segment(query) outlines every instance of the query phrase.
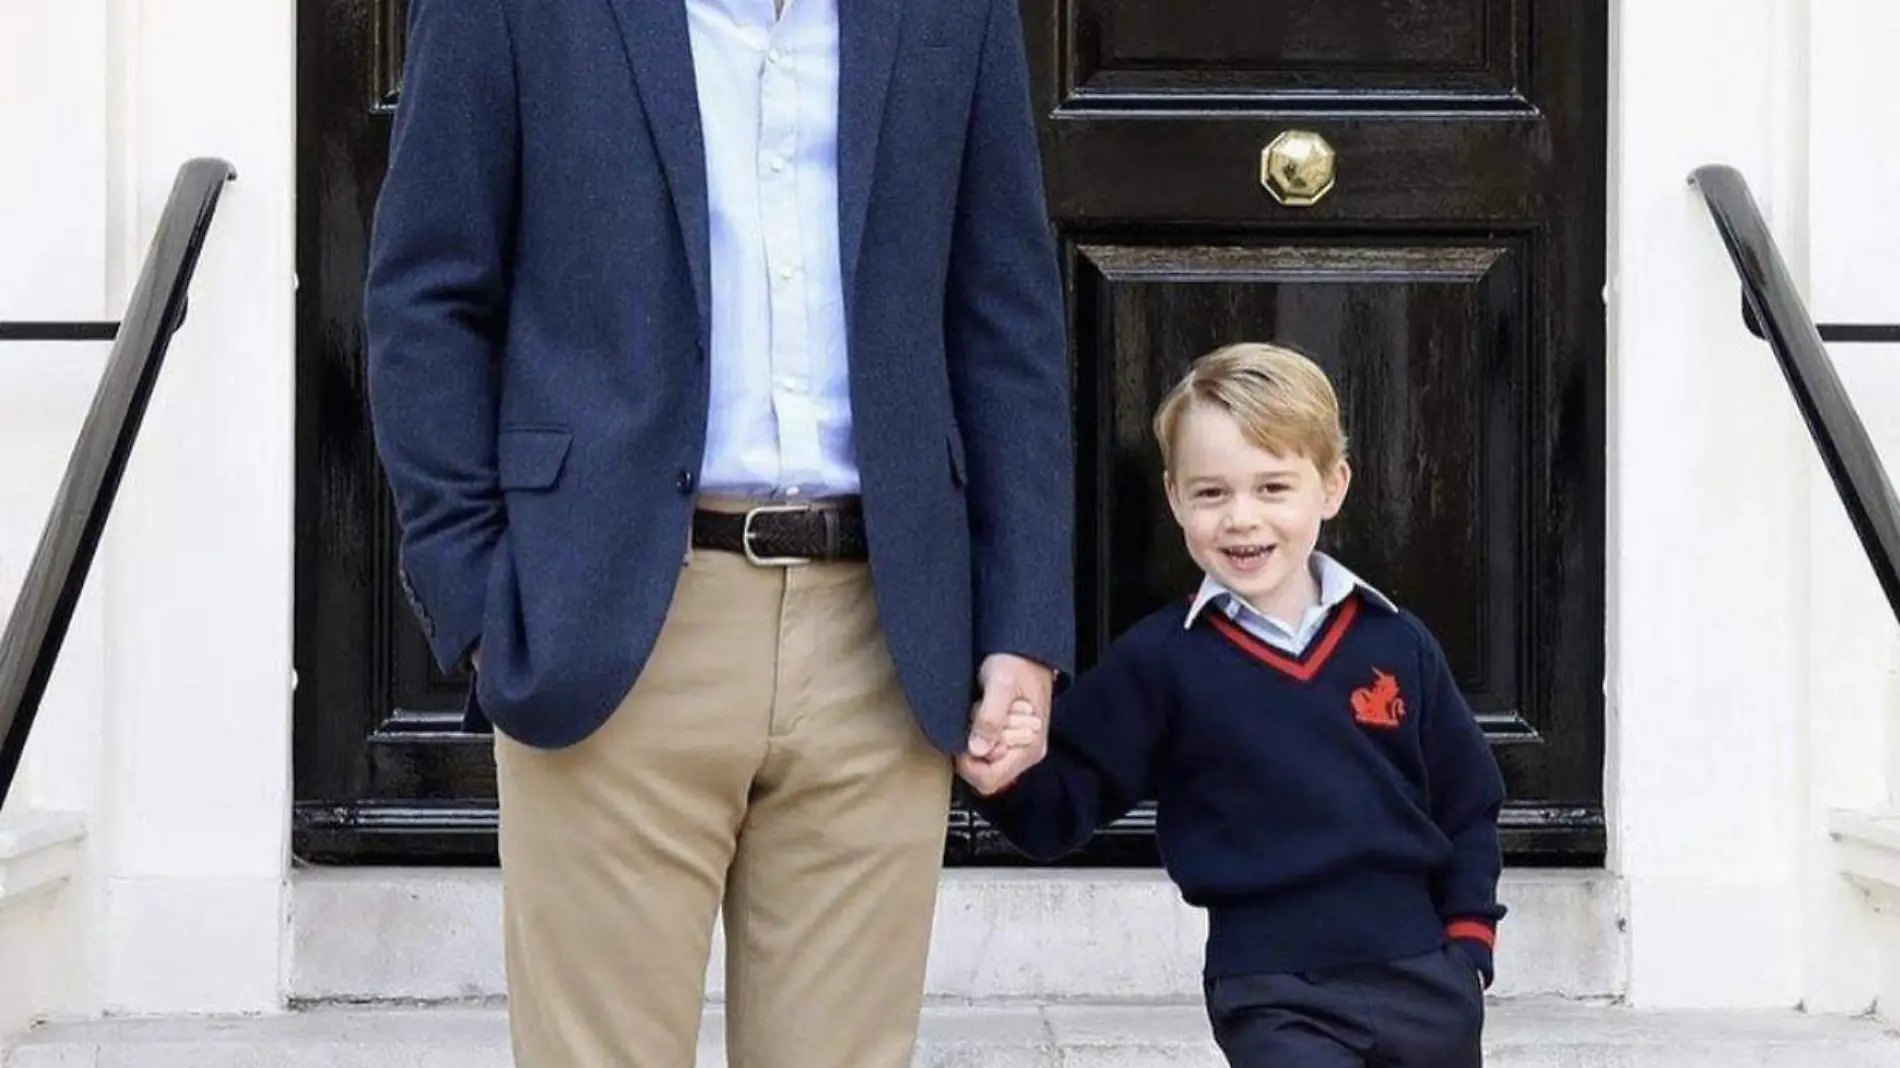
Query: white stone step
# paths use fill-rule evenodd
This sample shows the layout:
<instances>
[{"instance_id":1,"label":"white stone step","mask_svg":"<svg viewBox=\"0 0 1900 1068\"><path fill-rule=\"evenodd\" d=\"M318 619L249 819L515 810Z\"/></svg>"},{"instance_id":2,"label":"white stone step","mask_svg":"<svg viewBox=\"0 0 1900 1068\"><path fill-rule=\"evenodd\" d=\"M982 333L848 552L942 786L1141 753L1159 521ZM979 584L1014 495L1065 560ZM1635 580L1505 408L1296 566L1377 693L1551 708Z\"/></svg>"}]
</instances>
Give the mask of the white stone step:
<instances>
[{"instance_id":1,"label":"white stone step","mask_svg":"<svg viewBox=\"0 0 1900 1068\"><path fill-rule=\"evenodd\" d=\"M1204 914L1185 905L1163 874L1150 870L954 870L944 874L927 977L927 992L940 999L1111 1000L1193 1000L1199 996ZM466 999L503 996L498 872L466 869L314 869L295 872L292 885L291 997L302 1002ZM1624 992L1623 908L1620 882L1602 871L1510 871L1501 883L1500 898L1511 909L1498 946L1498 996L1614 997ZM723 944L716 942L707 973L708 996L718 1001L723 993Z\"/></svg>"},{"instance_id":2,"label":"white stone step","mask_svg":"<svg viewBox=\"0 0 1900 1068\"><path fill-rule=\"evenodd\" d=\"M265 1018L129 1020L50 1026L31 1033L0 1060L8 1068L511 1068L502 1009L484 1008L318 1009ZM1651 1013L1548 999L1493 1002L1486 1040L1488 1068L1900 1068L1900 1040L1880 1024L1861 1020L1807 1017L1793 1012ZM1220 1068L1199 1006L1139 1004L1047 1005L1004 1003L984 1005L934 1005L927 1009L915 1065L931 1068ZM723 1066L722 1019L714 1006L702 1032L699 1068Z\"/></svg>"}]
</instances>

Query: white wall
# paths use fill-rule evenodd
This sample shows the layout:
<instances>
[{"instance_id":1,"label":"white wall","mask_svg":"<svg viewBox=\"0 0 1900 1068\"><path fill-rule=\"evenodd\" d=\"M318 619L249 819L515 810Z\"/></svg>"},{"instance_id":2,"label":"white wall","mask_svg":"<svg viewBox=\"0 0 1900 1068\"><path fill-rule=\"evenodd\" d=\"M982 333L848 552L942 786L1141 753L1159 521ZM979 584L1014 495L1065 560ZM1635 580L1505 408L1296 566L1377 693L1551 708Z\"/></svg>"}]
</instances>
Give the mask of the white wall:
<instances>
[{"instance_id":1,"label":"white wall","mask_svg":"<svg viewBox=\"0 0 1900 1068\"><path fill-rule=\"evenodd\" d=\"M1893 5L1814 2L1811 124L1802 158L1808 182L1810 300L1818 321L1900 324L1900 158L1876 131L1893 129L1900 92L1900 9ZM1830 810L1891 811L1893 783L1900 782L1896 719L1900 714L1900 631L1817 460L1813 464L1810 696L1814 774L1809 785L1810 812L1820 819ZM1864 899L1834 875L1830 844L1817 832L1809 837L1811 914L1817 918L1817 936L1809 948L1813 996L1819 1004L1848 1006L1868 1001L1866 968L1878 976L1900 967L1900 929L1880 927L1886 938L1866 937ZM1900 345L1835 344L1830 352L1890 475L1900 478ZM1876 989L1883 1014L1893 1017L1899 992L1891 981Z\"/></svg>"},{"instance_id":2,"label":"white wall","mask_svg":"<svg viewBox=\"0 0 1900 1068\"><path fill-rule=\"evenodd\" d=\"M108 318L107 253L106 14L100 5L0 4L0 126L6 146L0 165L0 320L94 320ZM103 345L0 343L0 606L10 606L25 573L105 355ZM17 843L45 809L91 810L99 797L100 726L104 703L104 576L94 576L76 612L20 774L0 819L0 841ZM91 916L95 882L83 878L58 892L45 888L22 900L5 887L19 885L19 871L0 876L0 1034L35 1014L62 1008L89 985L90 966L81 932ZM0 862L40 864L38 857Z\"/></svg>"},{"instance_id":3,"label":"white wall","mask_svg":"<svg viewBox=\"0 0 1900 1068\"><path fill-rule=\"evenodd\" d=\"M1799 998L1798 827L1796 737L1804 702L1807 480L1798 433L1772 362L1740 325L1734 275L1686 175L1698 164L1723 161L1741 168L1766 198L1775 196L1774 91L1792 72L1775 46L1782 6L1771 0L1689 0L1661 5L1628 0L1618 5L1612 76L1611 348L1609 641L1614 863L1626 878L1632 936L1630 998L1643 1004L1784 1004Z\"/></svg>"},{"instance_id":4,"label":"white wall","mask_svg":"<svg viewBox=\"0 0 1900 1068\"><path fill-rule=\"evenodd\" d=\"M0 233L6 236L0 256L0 320L94 320L107 318L106 247L105 16L98 7L25 4L0 7L0 130L6 130L7 157L0 161ZM0 344L0 604L9 603L22 580L103 361L104 344ZM73 627L49 702L61 708L36 731L35 758L84 768L97 764L86 749L97 733L102 655L99 608L103 583L95 583ZM89 807L94 776L35 775L30 764L12 806Z\"/></svg>"},{"instance_id":5,"label":"white wall","mask_svg":"<svg viewBox=\"0 0 1900 1068\"><path fill-rule=\"evenodd\" d=\"M278 1004L288 828L293 481L294 5L288 0L118 0L112 5L126 58L114 70L115 141L126 148L117 188L126 224L115 252L144 247L180 162L213 154L234 163L239 179L227 189L193 288L191 319L175 343L122 492L106 563L114 595L107 622L108 789L102 822L110 873L101 935L112 963L104 990L106 1006L142 1010L260 1009ZM178 968L190 958L217 961L216 968Z\"/></svg>"},{"instance_id":6,"label":"white wall","mask_svg":"<svg viewBox=\"0 0 1900 1068\"><path fill-rule=\"evenodd\" d=\"M1869 132L1887 126L1900 24L1882 5L1777 0L1626 1L1617 6L1613 101L1611 341L1612 532L1609 631L1614 865L1626 878L1631 924L1630 1000L1647 1005L1790 1005L1859 1010L1873 1001L1875 962L1867 910L1826 859L1826 810L1879 803L1886 792L1885 726L1900 707L1893 699L1894 626L1766 346L1742 329L1736 281L1700 200L1681 180L1697 163L1728 162L1747 176L1819 318L1900 319L1892 267L1900 240L1891 155ZM1878 369L1879 355L1835 349L1867 422L1892 426L1900 410L1900 375Z\"/></svg>"},{"instance_id":7,"label":"white wall","mask_svg":"<svg viewBox=\"0 0 1900 1068\"><path fill-rule=\"evenodd\" d=\"M72 679L44 707L20 804L84 807L90 814L91 998L67 1011L220 1011L266 1009L281 1003L289 771L293 463L294 5L288 0L111 0L103 4L7 4L1 29L0 120L10 144L0 183L0 228L10 239L0 263L0 316L117 319L181 162L198 155L223 156L236 166L194 282L189 320L171 349L93 574L94 611L71 641L61 672ZM99 357L65 347L0 351L0 492L0 581L16 584L99 368Z\"/></svg>"}]
</instances>

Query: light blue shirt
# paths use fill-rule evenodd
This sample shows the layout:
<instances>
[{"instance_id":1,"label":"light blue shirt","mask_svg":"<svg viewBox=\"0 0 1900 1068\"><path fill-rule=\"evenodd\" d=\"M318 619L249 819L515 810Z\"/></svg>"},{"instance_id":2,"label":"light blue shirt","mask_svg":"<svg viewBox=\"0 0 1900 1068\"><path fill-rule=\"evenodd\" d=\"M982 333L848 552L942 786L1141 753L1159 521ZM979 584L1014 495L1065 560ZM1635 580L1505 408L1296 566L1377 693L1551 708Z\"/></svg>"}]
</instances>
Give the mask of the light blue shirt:
<instances>
[{"instance_id":1,"label":"light blue shirt","mask_svg":"<svg viewBox=\"0 0 1900 1068\"><path fill-rule=\"evenodd\" d=\"M839 60L838 0L789 0L780 19L771 0L685 0L704 139L709 197L711 302L710 347L711 403L701 485L706 492L749 497L783 496L798 499L855 494L860 486L852 449L840 249L837 164Z\"/></svg>"},{"instance_id":2,"label":"light blue shirt","mask_svg":"<svg viewBox=\"0 0 1900 1068\"><path fill-rule=\"evenodd\" d=\"M1205 608L1214 605L1251 635L1291 655L1300 656L1318 632L1331 611L1356 589L1387 611L1396 612L1397 608L1387 597L1328 555L1315 551L1310 558L1310 566L1319 587L1319 599L1295 624L1280 620L1255 608L1210 575L1206 575L1187 615L1185 626L1191 626Z\"/></svg>"}]
</instances>

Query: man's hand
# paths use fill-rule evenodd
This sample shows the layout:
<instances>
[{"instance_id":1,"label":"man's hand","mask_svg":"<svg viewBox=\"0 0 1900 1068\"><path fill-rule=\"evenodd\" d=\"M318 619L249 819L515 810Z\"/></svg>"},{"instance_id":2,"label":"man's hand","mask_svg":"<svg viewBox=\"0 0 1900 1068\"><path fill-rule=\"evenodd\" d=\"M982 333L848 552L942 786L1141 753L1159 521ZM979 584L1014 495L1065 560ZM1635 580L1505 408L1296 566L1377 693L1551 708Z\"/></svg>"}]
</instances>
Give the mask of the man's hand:
<instances>
[{"instance_id":1,"label":"man's hand","mask_svg":"<svg viewBox=\"0 0 1900 1068\"><path fill-rule=\"evenodd\" d=\"M972 730L968 745L968 755L980 759L993 759L1003 756L1001 740L1013 704L1019 699L1027 701L1036 713L1046 715L1052 702L1053 672L1043 665L1016 655L998 653L986 657L979 669L978 681L983 695L973 715Z\"/></svg>"},{"instance_id":2,"label":"man's hand","mask_svg":"<svg viewBox=\"0 0 1900 1068\"><path fill-rule=\"evenodd\" d=\"M983 697L975 709L967 751L957 758L958 773L984 796L1000 791L1046 754L1046 722L1052 700L1053 672L1042 664L1009 654L994 654L984 659L978 674Z\"/></svg>"},{"instance_id":3,"label":"man's hand","mask_svg":"<svg viewBox=\"0 0 1900 1068\"><path fill-rule=\"evenodd\" d=\"M1012 704L993 756L987 759L976 758L968 753L960 754L956 760L957 773L982 796L991 796L1007 788L1022 774L1045 758L1047 750L1046 715L1036 711L1027 699L1018 698Z\"/></svg>"}]
</instances>

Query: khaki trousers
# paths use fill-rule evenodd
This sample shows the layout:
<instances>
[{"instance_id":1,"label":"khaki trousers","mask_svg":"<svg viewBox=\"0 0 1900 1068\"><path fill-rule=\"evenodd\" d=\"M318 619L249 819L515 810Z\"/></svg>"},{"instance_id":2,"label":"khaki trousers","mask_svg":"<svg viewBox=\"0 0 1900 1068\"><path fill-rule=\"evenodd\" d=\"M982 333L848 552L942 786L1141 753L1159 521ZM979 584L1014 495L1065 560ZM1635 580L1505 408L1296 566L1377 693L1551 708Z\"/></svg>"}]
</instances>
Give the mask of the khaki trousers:
<instances>
[{"instance_id":1,"label":"khaki trousers","mask_svg":"<svg viewBox=\"0 0 1900 1068\"><path fill-rule=\"evenodd\" d=\"M928 742L908 711L881 631L865 564L817 563L787 568L755 567L736 554L692 551L650 662L630 694L600 731L568 749L538 751L496 733L506 970L516 1068L692 1068L714 920L723 903L726 928L727 1050L731 1068L907 1068L913 1055L950 798L951 761Z\"/></svg>"}]
</instances>

